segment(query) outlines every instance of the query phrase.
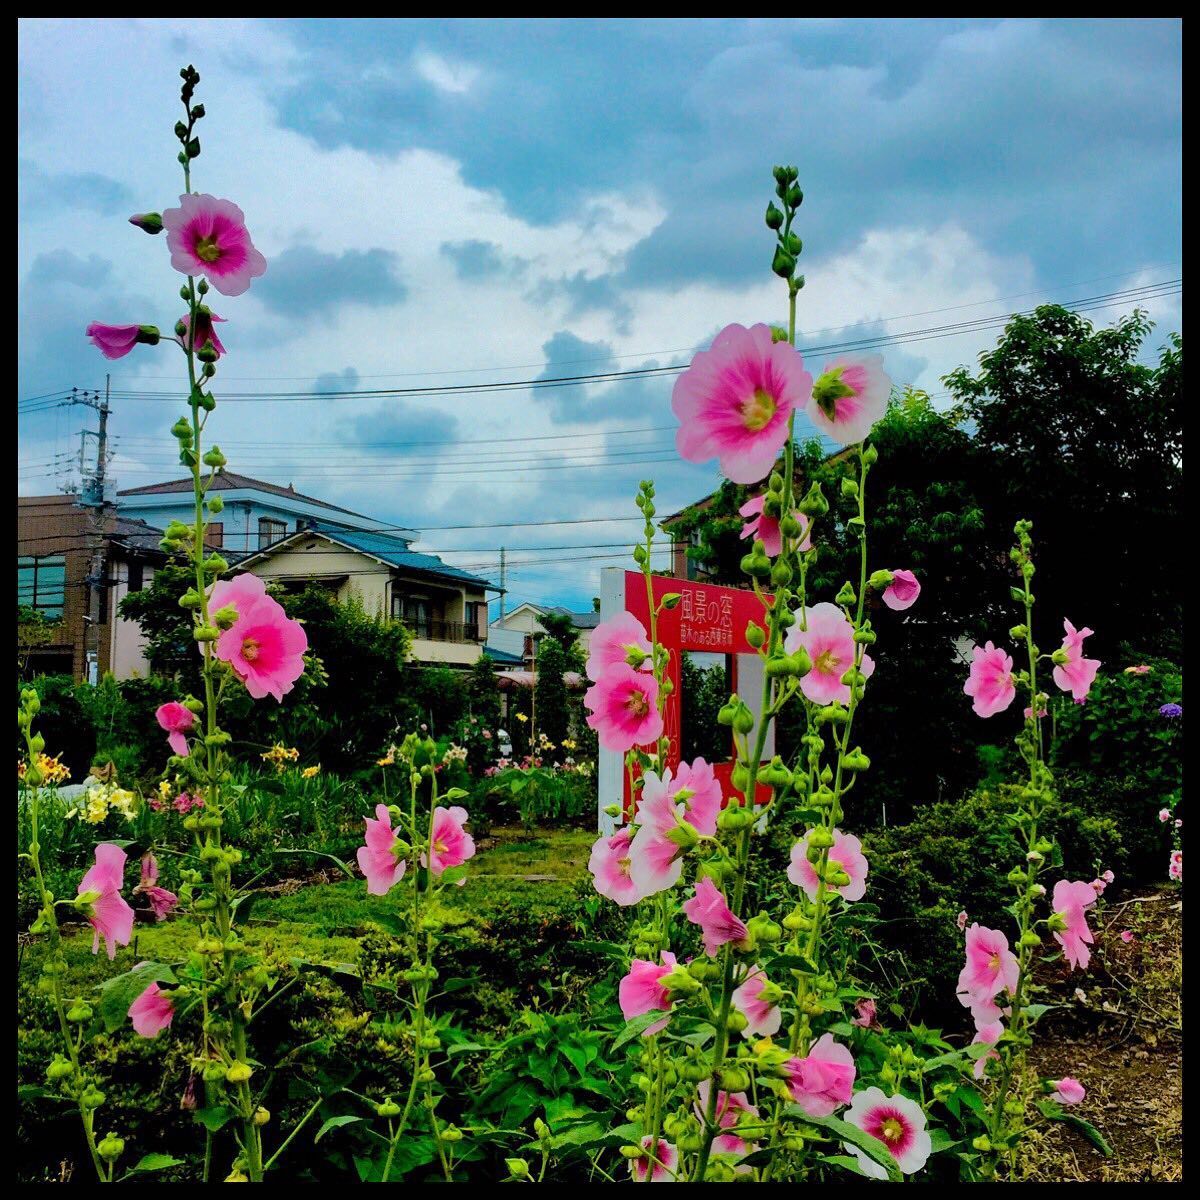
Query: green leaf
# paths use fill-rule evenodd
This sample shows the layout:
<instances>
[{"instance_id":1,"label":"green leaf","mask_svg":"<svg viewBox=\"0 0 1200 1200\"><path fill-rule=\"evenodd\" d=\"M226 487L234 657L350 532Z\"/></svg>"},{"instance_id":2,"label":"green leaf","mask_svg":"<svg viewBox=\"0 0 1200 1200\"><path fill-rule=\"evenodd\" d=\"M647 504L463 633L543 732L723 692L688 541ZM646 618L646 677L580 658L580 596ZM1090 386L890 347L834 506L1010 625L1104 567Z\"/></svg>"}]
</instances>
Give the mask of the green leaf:
<instances>
[{"instance_id":1,"label":"green leaf","mask_svg":"<svg viewBox=\"0 0 1200 1200\"><path fill-rule=\"evenodd\" d=\"M1101 1153L1107 1157L1112 1155L1112 1148L1100 1131L1087 1120L1065 1110L1051 1099L1038 1102L1039 1109L1048 1119L1060 1121L1079 1132Z\"/></svg>"},{"instance_id":2,"label":"green leaf","mask_svg":"<svg viewBox=\"0 0 1200 1200\"><path fill-rule=\"evenodd\" d=\"M203 1126L212 1133L217 1132L236 1116L233 1110L225 1106L215 1106L196 1110L193 1114L193 1120Z\"/></svg>"},{"instance_id":3,"label":"green leaf","mask_svg":"<svg viewBox=\"0 0 1200 1200\"><path fill-rule=\"evenodd\" d=\"M18 1089L18 1101L39 1100L43 1099L65 1103L72 1103L71 1098L37 1085L20 1085Z\"/></svg>"},{"instance_id":4,"label":"green leaf","mask_svg":"<svg viewBox=\"0 0 1200 1200\"><path fill-rule=\"evenodd\" d=\"M809 1124L824 1127L844 1141L856 1146L887 1172L890 1181L901 1181L901 1175L894 1159L882 1142L853 1125L839 1118L832 1116L817 1118L810 1115L797 1105L787 1105L788 1114Z\"/></svg>"},{"instance_id":5,"label":"green leaf","mask_svg":"<svg viewBox=\"0 0 1200 1200\"><path fill-rule=\"evenodd\" d=\"M557 1149L567 1146L582 1146L594 1144L605 1140L610 1131L608 1126L595 1121L589 1121L566 1130L553 1136L550 1144L552 1148Z\"/></svg>"},{"instance_id":6,"label":"green leaf","mask_svg":"<svg viewBox=\"0 0 1200 1200\"><path fill-rule=\"evenodd\" d=\"M930 1131L931 1154L943 1152L958 1144L958 1140L952 1138L946 1130L941 1128L935 1128Z\"/></svg>"},{"instance_id":7,"label":"green leaf","mask_svg":"<svg viewBox=\"0 0 1200 1200\"><path fill-rule=\"evenodd\" d=\"M155 962L144 962L125 973L106 981L102 988L99 1003L99 1011L107 1030L112 1033L128 1019L128 1010L135 1000L153 983L163 983L174 984L178 982L173 969L169 966Z\"/></svg>"},{"instance_id":8,"label":"green leaf","mask_svg":"<svg viewBox=\"0 0 1200 1200\"><path fill-rule=\"evenodd\" d=\"M1059 1006L1054 1005L1038 1004L1031 1004L1026 1006L1023 1010L1029 1022L1035 1022L1047 1012Z\"/></svg>"},{"instance_id":9,"label":"green leaf","mask_svg":"<svg viewBox=\"0 0 1200 1200\"><path fill-rule=\"evenodd\" d=\"M360 1116L346 1114L327 1118L315 1135L313 1140L315 1145L330 1130L365 1120Z\"/></svg>"},{"instance_id":10,"label":"green leaf","mask_svg":"<svg viewBox=\"0 0 1200 1200\"><path fill-rule=\"evenodd\" d=\"M819 968L806 957L798 954L784 954L772 960L772 968L782 970L792 970L805 975L819 975Z\"/></svg>"},{"instance_id":11,"label":"green leaf","mask_svg":"<svg viewBox=\"0 0 1200 1200\"><path fill-rule=\"evenodd\" d=\"M643 1034L648 1027L663 1019L666 1014L660 1010L654 1010L647 1013L641 1014L629 1020L613 1044L612 1050L618 1049L634 1038Z\"/></svg>"},{"instance_id":12,"label":"green leaf","mask_svg":"<svg viewBox=\"0 0 1200 1200\"><path fill-rule=\"evenodd\" d=\"M175 1158L170 1155L161 1153L151 1153L145 1155L134 1165L130 1168L127 1174L132 1174L136 1172L150 1172L164 1170L181 1164L185 1161Z\"/></svg>"},{"instance_id":13,"label":"green leaf","mask_svg":"<svg viewBox=\"0 0 1200 1200\"><path fill-rule=\"evenodd\" d=\"M870 1178L861 1166L857 1159L848 1155L817 1155L818 1161L827 1164L837 1166L863 1177Z\"/></svg>"}]
</instances>

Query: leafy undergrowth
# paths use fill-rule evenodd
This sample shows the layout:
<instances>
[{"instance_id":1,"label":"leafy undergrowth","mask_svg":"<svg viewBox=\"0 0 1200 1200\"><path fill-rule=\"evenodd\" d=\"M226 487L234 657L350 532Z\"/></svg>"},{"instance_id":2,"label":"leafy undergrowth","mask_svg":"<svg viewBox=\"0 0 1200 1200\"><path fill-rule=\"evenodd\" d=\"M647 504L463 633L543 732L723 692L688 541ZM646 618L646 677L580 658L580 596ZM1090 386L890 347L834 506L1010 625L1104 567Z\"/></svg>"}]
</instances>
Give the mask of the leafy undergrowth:
<instances>
[{"instance_id":1,"label":"leafy undergrowth","mask_svg":"<svg viewBox=\"0 0 1200 1200\"><path fill-rule=\"evenodd\" d=\"M1148 1182L1179 1181L1182 1177L1182 891L1148 888L1125 900L1108 903L1098 922L1092 962L1086 975L1066 975L1060 967L1049 972L1046 981L1061 1005L1040 1021L1033 1056L1039 1074L1052 1079L1072 1074L1087 1087L1086 1101L1070 1111L1097 1127L1112 1148L1111 1156L1104 1156L1079 1131L1054 1122L1029 1154L1031 1178L1047 1181ZM1077 1000L1073 990L1082 985L1087 1000ZM1121 931L1132 931L1132 941L1122 941Z\"/></svg>"}]
</instances>

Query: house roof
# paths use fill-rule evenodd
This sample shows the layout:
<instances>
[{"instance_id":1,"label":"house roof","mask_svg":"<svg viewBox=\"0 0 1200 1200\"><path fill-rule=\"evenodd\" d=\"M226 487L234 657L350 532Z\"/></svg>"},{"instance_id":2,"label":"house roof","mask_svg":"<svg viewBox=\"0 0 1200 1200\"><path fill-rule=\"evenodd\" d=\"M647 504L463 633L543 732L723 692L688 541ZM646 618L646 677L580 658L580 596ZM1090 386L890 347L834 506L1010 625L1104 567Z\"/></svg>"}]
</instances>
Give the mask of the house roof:
<instances>
[{"instance_id":1,"label":"house roof","mask_svg":"<svg viewBox=\"0 0 1200 1200\"><path fill-rule=\"evenodd\" d=\"M367 520L363 515L305 494L297 492L291 485L286 487L229 471L220 471L211 484L211 490L254 490L301 501L334 511ZM118 497L128 497L182 493L191 494L194 486L192 477L119 490Z\"/></svg>"},{"instance_id":2,"label":"house roof","mask_svg":"<svg viewBox=\"0 0 1200 1200\"><path fill-rule=\"evenodd\" d=\"M485 644L482 651L485 656L501 664L522 665L524 660L522 655L508 652L490 644Z\"/></svg>"},{"instance_id":3,"label":"house roof","mask_svg":"<svg viewBox=\"0 0 1200 1200\"><path fill-rule=\"evenodd\" d=\"M130 518L118 515L112 520L107 529L106 535L110 540L127 548L143 552L149 552L165 556L159 544L164 534L163 530L155 527L143 520Z\"/></svg>"},{"instance_id":4,"label":"house roof","mask_svg":"<svg viewBox=\"0 0 1200 1200\"><path fill-rule=\"evenodd\" d=\"M316 526L296 532L240 560L239 565L245 566L254 560L271 556L288 547L301 538L316 536L367 555L396 568L473 584L487 590L502 591L495 584L445 563L438 556L412 551L406 540L375 532Z\"/></svg>"},{"instance_id":5,"label":"house roof","mask_svg":"<svg viewBox=\"0 0 1200 1200\"><path fill-rule=\"evenodd\" d=\"M540 615L551 613L566 615L572 618L572 623L575 629L594 629L600 622L600 614L594 611L582 612L576 612L561 606L551 606L541 605L526 601L513 610L513 614L521 608L528 608Z\"/></svg>"}]
</instances>

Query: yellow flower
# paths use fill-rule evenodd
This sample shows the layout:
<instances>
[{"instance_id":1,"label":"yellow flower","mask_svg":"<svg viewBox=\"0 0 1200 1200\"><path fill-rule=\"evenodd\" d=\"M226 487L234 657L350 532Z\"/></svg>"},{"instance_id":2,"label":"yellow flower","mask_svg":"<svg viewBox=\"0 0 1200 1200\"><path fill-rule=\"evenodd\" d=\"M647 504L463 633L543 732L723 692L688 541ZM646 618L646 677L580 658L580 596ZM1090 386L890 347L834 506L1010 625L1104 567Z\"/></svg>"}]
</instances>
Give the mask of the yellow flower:
<instances>
[{"instance_id":1,"label":"yellow flower","mask_svg":"<svg viewBox=\"0 0 1200 1200\"><path fill-rule=\"evenodd\" d=\"M138 802L136 794L124 789L114 788L108 798L109 804L123 815L126 820L132 820L135 816Z\"/></svg>"},{"instance_id":2,"label":"yellow flower","mask_svg":"<svg viewBox=\"0 0 1200 1200\"><path fill-rule=\"evenodd\" d=\"M164 779L158 784L158 792L161 799L166 800L172 799L173 789L171 782Z\"/></svg>"},{"instance_id":3,"label":"yellow flower","mask_svg":"<svg viewBox=\"0 0 1200 1200\"><path fill-rule=\"evenodd\" d=\"M394 751L390 750L384 758L377 760L377 765L382 766L394 765Z\"/></svg>"},{"instance_id":4,"label":"yellow flower","mask_svg":"<svg viewBox=\"0 0 1200 1200\"><path fill-rule=\"evenodd\" d=\"M517 713L516 716L519 721L523 723L528 722L528 716L523 713Z\"/></svg>"},{"instance_id":5,"label":"yellow flower","mask_svg":"<svg viewBox=\"0 0 1200 1200\"><path fill-rule=\"evenodd\" d=\"M302 774L303 778L312 778L319 774L321 770L320 764L315 765L303 769Z\"/></svg>"}]
</instances>

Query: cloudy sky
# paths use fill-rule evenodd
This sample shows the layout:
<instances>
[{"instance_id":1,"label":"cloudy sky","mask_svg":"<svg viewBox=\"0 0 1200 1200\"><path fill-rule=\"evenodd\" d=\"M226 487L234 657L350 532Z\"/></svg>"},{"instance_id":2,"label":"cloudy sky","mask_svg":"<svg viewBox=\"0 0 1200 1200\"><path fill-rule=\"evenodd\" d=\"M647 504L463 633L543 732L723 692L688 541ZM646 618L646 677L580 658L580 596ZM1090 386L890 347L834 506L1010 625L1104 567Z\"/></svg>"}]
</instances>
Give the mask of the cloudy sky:
<instances>
[{"instance_id":1,"label":"cloudy sky","mask_svg":"<svg viewBox=\"0 0 1200 1200\"><path fill-rule=\"evenodd\" d=\"M603 568L638 529L631 498L641 477L657 478L660 513L672 512L713 487L716 467L681 464L674 455L669 373L582 385L433 390L682 365L726 323L786 320L786 291L768 271L773 241L762 220L775 162L796 163L805 195L799 345L820 347L878 337L893 380L945 397L941 376L993 344L1002 315L1044 301L1092 300L1091 317L1105 323L1139 303L1159 322L1155 343L1182 323L1178 288L1152 286L1181 278L1181 24L1174 20L1120 21L158 21L26 20L19 23L19 491L43 495L67 483L88 409L53 405L69 388L101 388L112 370L114 473L120 488L179 476L167 430L178 414L183 361L174 347L142 348L110 367L82 336L89 320L173 325L180 305L164 242L124 223L129 213L177 204L178 67L195 63L206 108L193 188L237 201L270 267L247 294L214 307L227 321L213 428L234 469L424 532L420 545L495 579L500 545L508 547L510 604L526 599L589 608Z\"/></svg>"}]
</instances>

